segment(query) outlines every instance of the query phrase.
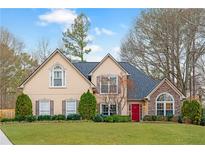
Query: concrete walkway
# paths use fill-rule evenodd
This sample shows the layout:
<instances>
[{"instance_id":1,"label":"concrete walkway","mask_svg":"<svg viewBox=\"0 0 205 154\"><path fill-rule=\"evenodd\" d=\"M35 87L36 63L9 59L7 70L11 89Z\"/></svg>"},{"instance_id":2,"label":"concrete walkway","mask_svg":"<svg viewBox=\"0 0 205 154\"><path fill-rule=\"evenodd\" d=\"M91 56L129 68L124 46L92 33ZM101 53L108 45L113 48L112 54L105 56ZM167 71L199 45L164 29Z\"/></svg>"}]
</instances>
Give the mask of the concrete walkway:
<instances>
[{"instance_id":1,"label":"concrete walkway","mask_svg":"<svg viewBox=\"0 0 205 154\"><path fill-rule=\"evenodd\" d=\"M12 145L12 144L6 136L2 131L0 128L0 145Z\"/></svg>"}]
</instances>

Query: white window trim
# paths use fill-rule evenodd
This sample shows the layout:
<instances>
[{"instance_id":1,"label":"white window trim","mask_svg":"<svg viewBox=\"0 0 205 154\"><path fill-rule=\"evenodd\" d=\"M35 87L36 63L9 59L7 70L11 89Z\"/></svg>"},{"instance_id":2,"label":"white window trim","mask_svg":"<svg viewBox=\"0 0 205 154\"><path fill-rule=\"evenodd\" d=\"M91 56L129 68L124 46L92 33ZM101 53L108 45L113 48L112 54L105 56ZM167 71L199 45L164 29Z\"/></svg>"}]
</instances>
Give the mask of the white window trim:
<instances>
[{"instance_id":1,"label":"white window trim","mask_svg":"<svg viewBox=\"0 0 205 154\"><path fill-rule=\"evenodd\" d=\"M50 69L49 74L49 88L53 88L57 89L66 88L66 80L67 82L66 77L67 72L65 68L59 64L56 64ZM62 71L61 70L62 74L62 86L54 86L54 68L57 66L61 67ZM51 79L52 77L52 81Z\"/></svg>"},{"instance_id":2,"label":"white window trim","mask_svg":"<svg viewBox=\"0 0 205 154\"><path fill-rule=\"evenodd\" d=\"M76 114L77 112L77 100L66 100L65 102L65 106L66 114L65 112L66 116L68 116L66 115L72 114ZM75 112L74 113L70 113L68 114L67 111L67 104L71 102L74 102L75 104Z\"/></svg>"},{"instance_id":3,"label":"white window trim","mask_svg":"<svg viewBox=\"0 0 205 154\"><path fill-rule=\"evenodd\" d=\"M157 101L158 97L161 95L165 94L166 95L170 95L172 98L174 100L169 102L173 104L173 109L172 107L173 113L174 116L175 114L175 102L174 98L170 93L164 92L162 93L161 93L156 97L155 102L155 115L157 115L157 104L159 103L163 103L164 105L164 116L166 116L166 105L167 101Z\"/></svg>"},{"instance_id":4,"label":"white window trim","mask_svg":"<svg viewBox=\"0 0 205 154\"><path fill-rule=\"evenodd\" d=\"M118 104L111 103L111 104L104 103L100 103L100 114L102 114L102 105L108 105L108 116L110 116L110 105L116 105L116 113L118 116Z\"/></svg>"},{"instance_id":5,"label":"white window trim","mask_svg":"<svg viewBox=\"0 0 205 154\"><path fill-rule=\"evenodd\" d=\"M51 106L50 100L44 99L40 100L39 100L39 115L43 115L45 114L41 114L41 110L40 107L41 105L40 104L43 103L48 103L49 105L49 114L47 115L51 115L50 104Z\"/></svg>"},{"instance_id":6,"label":"white window trim","mask_svg":"<svg viewBox=\"0 0 205 154\"><path fill-rule=\"evenodd\" d=\"M101 77L103 76L100 76L100 94L104 95L102 94L106 95L107 94L118 94L118 83L119 85L118 80L118 75L108 75L106 76L110 78L111 77L116 77L116 84L117 86L116 93L109 93L110 89L110 84L108 81L108 93L102 93L101 90Z\"/></svg>"}]
</instances>

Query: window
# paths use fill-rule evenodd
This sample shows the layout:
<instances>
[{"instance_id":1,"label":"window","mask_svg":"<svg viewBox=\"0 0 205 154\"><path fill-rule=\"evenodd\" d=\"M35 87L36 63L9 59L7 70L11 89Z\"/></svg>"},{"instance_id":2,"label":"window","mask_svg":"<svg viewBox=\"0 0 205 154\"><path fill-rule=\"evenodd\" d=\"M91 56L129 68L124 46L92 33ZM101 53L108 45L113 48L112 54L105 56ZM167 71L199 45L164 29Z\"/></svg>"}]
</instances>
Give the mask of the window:
<instances>
[{"instance_id":1,"label":"window","mask_svg":"<svg viewBox=\"0 0 205 154\"><path fill-rule=\"evenodd\" d=\"M48 100L43 100L39 101L39 115L50 115L50 101Z\"/></svg>"},{"instance_id":2,"label":"window","mask_svg":"<svg viewBox=\"0 0 205 154\"><path fill-rule=\"evenodd\" d=\"M107 94L109 93L114 94L118 93L118 82L117 78L118 80L117 76L113 75L109 76L101 76L100 87L100 93L103 94Z\"/></svg>"},{"instance_id":3,"label":"window","mask_svg":"<svg viewBox=\"0 0 205 154\"><path fill-rule=\"evenodd\" d=\"M157 115L167 116L169 115L173 115L174 113L174 100L173 96L168 93L165 93L161 94L157 97L156 104Z\"/></svg>"},{"instance_id":4,"label":"window","mask_svg":"<svg viewBox=\"0 0 205 154\"><path fill-rule=\"evenodd\" d=\"M74 100L72 101L66 101L66 115L73 114L77 113L76 112L76 101Z\"/></svg>"},{"instance_id":5,"label":"window","mask_svg":"<svg viewBox=\"0 0 205 154\"><path fill-rule=\"evenodd\" d=\"M117 113L117 105L113 104L108 105L106 104L101 104L101 114L104 115L116 115Z\"/></svg>"},{"instance_id":6,"label":"window","mask_svg":"<svg viewBox=\"0 0 205 154\"><path fill-rule=\"evenodd\" d=\"M63 70L63 68L61 66L57 65L52 69L51 74L51 78L50 76L51 80L51 84L50 82L51 87L64 87L65 85L65 70Z\"/></svg>"}]
</instances>

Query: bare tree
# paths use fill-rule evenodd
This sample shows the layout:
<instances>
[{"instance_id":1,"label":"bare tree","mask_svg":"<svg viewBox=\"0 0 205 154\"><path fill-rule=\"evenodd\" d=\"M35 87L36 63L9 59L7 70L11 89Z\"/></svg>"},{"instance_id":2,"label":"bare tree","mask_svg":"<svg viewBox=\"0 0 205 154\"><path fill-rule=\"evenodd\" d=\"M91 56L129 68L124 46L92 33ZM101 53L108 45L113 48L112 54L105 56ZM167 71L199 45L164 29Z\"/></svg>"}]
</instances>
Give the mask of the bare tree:
<instances>
[{"instance_id":1,"label":"bare tree","mask_svg":"<svg viewBox=\"0 0 205 154\"><path fill-rule=\"evenodd\" d=\"M1 38L0 39L0 107L3 108L11 108L15 107L15 101L16 97L20 91L17 88L19 85L31 71L33 71L37 65L37 61L36 60L31 58L27 53L23 53L22 51L23 47L23 43L20 41L10 33L7 29L3 28L1 28L0 33Z\"/></svg>"},{"instance_id":2,"label":"bare tree","mask_svg":"<svg viewBox=\"0 0 205 154\"><path fill-rule=\"evenodd\" d=\"M50 44L49 45L49 40L44 38L43 38L39 40L37 44L37 48L35 53L34 54L34 55L38 60L39 63L41 63L50 55L51 51Z\"/></svg>"},{"instance_id":3,"label":"bare tree","mask_svg":"<svg viewBox=\"0 0 205 154\"><path fill-rule=\"evenodd\" d=\"M129 87L129 90L133 90L134 86L133 85L133 81L130 79L128 79L126 74L122 73L118 76L118 93L115 93L116 90L115 89L116 87L113 87L114 89L110 89L112 90L106 94L102 94L101 97L102 95L103 102L105 102L108 106L109 109L110 107L110 105L113 104L117 106L118 107L117 112L119 114L121 114L122 110L124 109L127 102L126 103L127 97L127 90ZM101 79L104 78L108 80L107 75L103 76L102 74ZM109 115L109 110L108 113Z\"/></svg>"},{"instance_id":4,"label":"bare tree","mask_svg":"<svg viewBox=\"0 0 205 154\"><path fill-rule=\"evenodd\" d=\"M201 56L205 54L205 35L204 19L205 9L149 9L142 12L140 16L137 19L130 31L130 32L124 40L121 45L121 59L130 62L146 73L154 78L160 78L166 77L176 84L179 89L186 95L188 89L192 89L190 93L191 95L195 95L196 68L196 64L198 60Z\"/></svg>"}]
</instances>

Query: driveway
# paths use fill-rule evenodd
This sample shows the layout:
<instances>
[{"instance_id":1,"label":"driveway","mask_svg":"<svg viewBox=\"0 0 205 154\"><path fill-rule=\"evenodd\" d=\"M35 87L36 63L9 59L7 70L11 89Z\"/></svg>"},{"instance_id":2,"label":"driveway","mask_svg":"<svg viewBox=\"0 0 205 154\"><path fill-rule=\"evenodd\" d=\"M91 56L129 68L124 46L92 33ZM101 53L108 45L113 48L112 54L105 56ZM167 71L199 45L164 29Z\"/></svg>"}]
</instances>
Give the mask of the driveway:
<instances>
[{"instance_id":1,"label":"driveway","mask_svg":"<svg viewBox=\"0 0 205 154\"><path fill-rule=\"evenodd\" d=\"M10 141L2 131L0 128L0 145L12 145L12 143Z\"/></svg>"}]
</instances>

